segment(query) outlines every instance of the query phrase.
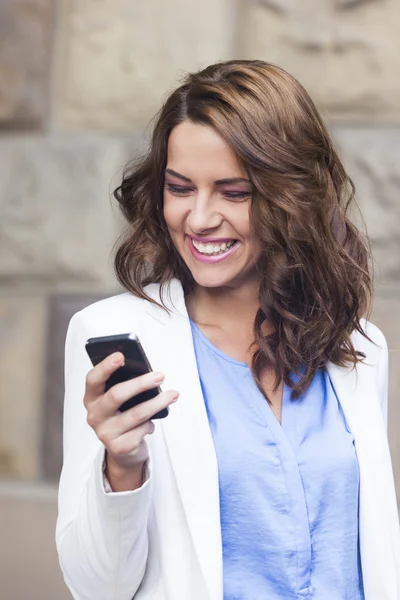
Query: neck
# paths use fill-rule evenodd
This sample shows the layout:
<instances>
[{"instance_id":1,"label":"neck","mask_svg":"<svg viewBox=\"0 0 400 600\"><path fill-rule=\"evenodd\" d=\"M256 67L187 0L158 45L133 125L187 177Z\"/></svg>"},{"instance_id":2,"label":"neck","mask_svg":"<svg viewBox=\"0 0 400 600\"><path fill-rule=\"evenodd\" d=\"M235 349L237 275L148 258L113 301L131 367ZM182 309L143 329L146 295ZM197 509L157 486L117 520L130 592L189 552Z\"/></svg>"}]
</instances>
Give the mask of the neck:
<instances>
[{"instance_id":1,"label":"neck","mask_svg":"<svg viewBox=\"0 0 400 600\"><path fill-rule=\"evenodd\" d=\"M218 288L208 288L197 286L194 289L187 297L186 302L189 315L196 323L217 327L222 329L231 328L233 322L237 328L243 329L248 329L252 330L255 318L259 305L258 283L254 282L235 288L224 287Z\"/></svg>"}]
</instances>

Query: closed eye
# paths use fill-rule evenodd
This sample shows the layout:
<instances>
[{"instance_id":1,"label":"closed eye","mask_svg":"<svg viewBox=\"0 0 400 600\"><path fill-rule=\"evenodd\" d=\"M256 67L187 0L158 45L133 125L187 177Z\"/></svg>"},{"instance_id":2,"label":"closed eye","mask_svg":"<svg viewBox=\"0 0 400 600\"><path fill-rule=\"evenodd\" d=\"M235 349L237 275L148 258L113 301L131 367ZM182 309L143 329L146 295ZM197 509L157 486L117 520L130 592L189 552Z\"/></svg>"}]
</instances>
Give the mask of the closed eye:
<instances>
[{"instance_id":1,"label":"closed eye","mask_svg":"<svg viewBox=\"0 0 400 600\"><path fill-rule=\"evenodd\" d=\"M229 199L236 200L245 200L251 197L251 192L247 191L243 191L231 192L225 191L227 192L221 192L221 194L225 197Z\"/></svg>"},{"instance_id":2,"label":"closed eye","mask_svg":"<svg viewBox=\"0 0 400 600\"><path fill-rule=\"evenodd\" d=\"M186 196L193 192L193 188L189 188L185 186L181 186L173 184L167 183L166 182L165 186L168 191L172 194L178 196ZM233 200L245 200L251 197L251 191L234 191L230 192L228 191L224 191L220 194L228 199Z\"/></svg>"},{"instance_id":3,"label":"closed eye","mask_svg":"<svg viewBox=\"0 0 400 600\"><path fill-rule=\"evenodd\" d=\"M166 183L165 186L168 191L172 194L178 196L184 196L188 195L195 190L192 189L184 186L174 185Z\"/></svg>"}]
</instances>

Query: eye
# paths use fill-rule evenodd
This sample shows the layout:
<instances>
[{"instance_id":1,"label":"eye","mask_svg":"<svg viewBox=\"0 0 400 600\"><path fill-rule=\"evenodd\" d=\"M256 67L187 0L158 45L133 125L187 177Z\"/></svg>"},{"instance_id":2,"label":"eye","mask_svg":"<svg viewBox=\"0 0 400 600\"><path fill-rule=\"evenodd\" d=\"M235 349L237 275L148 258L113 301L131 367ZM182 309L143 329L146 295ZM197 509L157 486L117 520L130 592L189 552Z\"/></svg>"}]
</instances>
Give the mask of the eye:
<instances>
[{"instance_id":1,"label":"eye","mask_svg":"<svg viewBox=\"0 0 400 600\"><path fill-rule=\"evenodd\" d=\"M185 196L190 194L193 190L192 188L166 183L165 186L168 191L172 194L178 196Z\"/></svg>"},{"instance_id":2,"label":"eye","mask_svg":"<svg viewBox=\"0 0 400 600\"><path fill-rule=\"evenodd\" d=\"M239 191L231 192L225 191L227 192L222 192L222 195L227 198L231 200L246 200L250 198L251 196L251 192L249 191Z\"/></svg>"}]
</instances>

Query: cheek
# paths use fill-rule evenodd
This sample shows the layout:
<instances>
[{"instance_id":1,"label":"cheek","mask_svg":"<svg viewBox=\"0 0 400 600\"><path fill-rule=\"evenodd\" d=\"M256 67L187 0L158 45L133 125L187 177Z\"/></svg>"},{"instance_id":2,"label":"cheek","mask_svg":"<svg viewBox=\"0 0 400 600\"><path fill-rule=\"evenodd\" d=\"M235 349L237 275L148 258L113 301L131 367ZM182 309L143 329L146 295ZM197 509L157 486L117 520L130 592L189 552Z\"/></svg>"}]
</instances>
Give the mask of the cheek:
<instances>
[{"instance_id":1,"label":"cheek","mask_svg":"<svg viewBox=\"0 0 400 600\"><path fill-rule=\"evenodd\" d=\"M165 195L164 200L163 213L164 219L169 229L175 230L178 229L183 220L183 216L182 211L178 204L172 199Z\"/></svg>"},{"instance_id":2,"label":"cheek","mask_svg":"<svg viewBox=\"0 0 400 600\"><path fill-rule=\"evenodd\" d=\"M248 211L244 211L235 221L234 225L236 229L241 236L251 254L257 257L261 254L262 250L262 242L259 238L255 236L250 220L249 216Z\"/></svg>"},{"instance_id":3,"label":"cheek","mask_svg":"<svg viewBox=\"0 0 400 600\"><path fill-rule=\"evenodd\" d=\"M232 227L236 230L243 240L247 243L251 242L253 238L251 225L249 215L247 208L241 206L236 208L235 212L228 216L227 215L227 219L230 223Z\"/></svg>"}]
</instances>

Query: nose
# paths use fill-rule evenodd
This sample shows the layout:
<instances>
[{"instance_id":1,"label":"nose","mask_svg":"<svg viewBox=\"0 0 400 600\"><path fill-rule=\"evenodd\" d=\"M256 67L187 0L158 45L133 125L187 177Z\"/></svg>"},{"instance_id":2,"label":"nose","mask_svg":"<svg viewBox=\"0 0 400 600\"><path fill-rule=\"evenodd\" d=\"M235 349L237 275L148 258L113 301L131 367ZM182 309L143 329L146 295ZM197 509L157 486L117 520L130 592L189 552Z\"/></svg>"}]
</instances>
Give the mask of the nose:
<instances>
[{"instance_id":1,"label":"nose","mask_svg":"<svg viewBox=\"0 0 400 600\"><path fill-rule=\"evenodd\" d=\"M194 234L200 234L216 229L221 225L223 218L217 209L215 200L212 194L205 192L199 192L193 199L193 203L187 218L187 225Z\"/></svg>"}]
</instances>

